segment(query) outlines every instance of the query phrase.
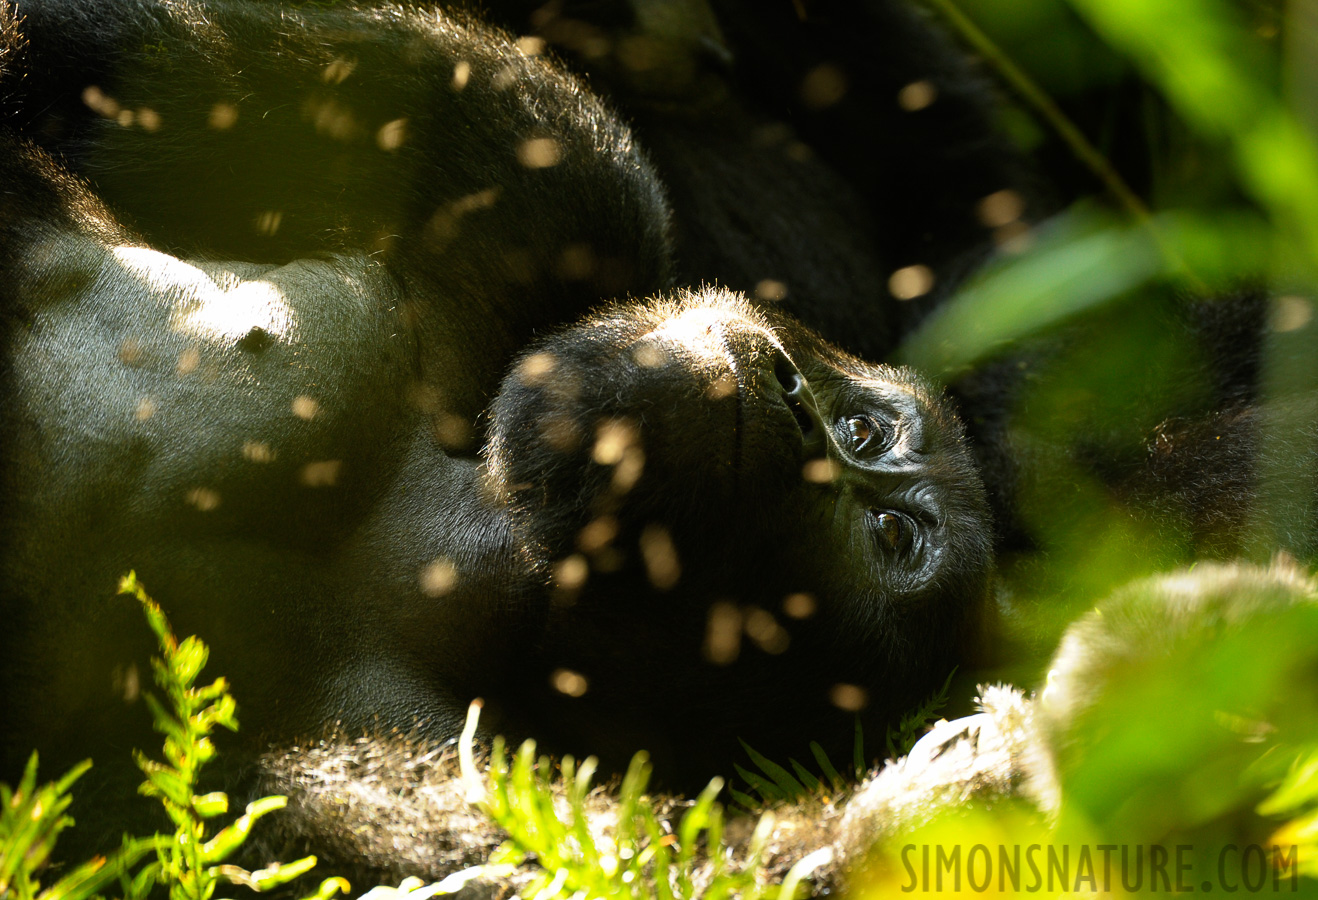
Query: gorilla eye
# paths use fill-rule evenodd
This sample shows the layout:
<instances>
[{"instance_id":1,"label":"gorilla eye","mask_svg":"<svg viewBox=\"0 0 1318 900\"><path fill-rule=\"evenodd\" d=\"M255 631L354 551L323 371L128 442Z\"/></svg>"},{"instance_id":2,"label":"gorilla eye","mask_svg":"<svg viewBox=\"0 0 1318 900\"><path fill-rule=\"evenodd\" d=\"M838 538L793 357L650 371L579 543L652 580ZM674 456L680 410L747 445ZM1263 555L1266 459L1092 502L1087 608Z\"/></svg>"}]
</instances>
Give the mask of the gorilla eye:
<instances>
[{"instance_id":1,"label":"gorilla eye","mask_svg":"<svg viewBox=\"0 0 1318 900\"><path fill-rule=\"evenodd\" d=\"M883 511L873 514L875 529L882 543L890 550L897 551L900 547L903 536L903 530L901 517L894 513Z\"/></svg>"},{"instance_id":2,"label":"gorilla eye","mask_svg":"<svg viewBox=\"0 0 1318 900\"><path fill-rule=\"evenodd\" d=\"M877 449L882 446L886 438L886 429L873 418L867 415L846 417L844 424L851 451L857 453Z\"/></svg>"}]
</instances>

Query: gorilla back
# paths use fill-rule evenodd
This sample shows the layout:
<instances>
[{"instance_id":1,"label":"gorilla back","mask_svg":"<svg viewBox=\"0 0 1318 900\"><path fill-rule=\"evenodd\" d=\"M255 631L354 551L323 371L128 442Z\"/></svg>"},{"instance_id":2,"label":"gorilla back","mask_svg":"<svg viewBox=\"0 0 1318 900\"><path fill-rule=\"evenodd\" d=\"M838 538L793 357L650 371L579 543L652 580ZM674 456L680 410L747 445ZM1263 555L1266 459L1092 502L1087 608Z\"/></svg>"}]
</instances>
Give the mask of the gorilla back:
<instances>
[{"instance_id":1,"label":"gorilla back","mask_svg":"<svg viewBox=\"0 0 1318 900\"><path fill-rule=\"evenodd\" d=\"M664 281L666 211L658 185L625 129L575 82L497 33L436 14L215 3L34 4L4 46L5 126L0 145L0 302L3 336L0 592L4 774L37 745L55 766L92 753L111 764L150 741L141 712L123 710L147 669L148 635L130 601L109 596L120 573L134 567L183 632L203 635L241 700L247 744L315 733L330 722L454 735L469 697L492 696L500 730L545 736L573 751L656 749L672 781L691 783L727 767L737 736L773 754L821 738L836 751L850 745L852 710L864 708L871 735L938 684L987 581L989 536L982 490L944 401L909 373L856 362L784 317L764 315L717 291L615 307L549 337L518 362L492 406L488 466L468 451L500 373L536 328L573 321L610 291L652 292Z\"/></svg>"}]
</instances>

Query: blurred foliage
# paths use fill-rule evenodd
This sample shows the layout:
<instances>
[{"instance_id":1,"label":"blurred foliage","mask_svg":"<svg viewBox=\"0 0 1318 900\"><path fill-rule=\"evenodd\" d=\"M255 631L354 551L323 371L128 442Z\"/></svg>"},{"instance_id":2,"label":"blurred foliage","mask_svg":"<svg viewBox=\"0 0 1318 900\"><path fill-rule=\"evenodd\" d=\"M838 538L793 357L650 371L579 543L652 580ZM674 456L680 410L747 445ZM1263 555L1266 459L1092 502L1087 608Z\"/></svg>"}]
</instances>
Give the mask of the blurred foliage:
<instances>
[{"instance_id":1,"label":"blurred foliage","mask_svg":"<svg viewBox=\"0 0 1318 900\"><path fill-rule=\"evenodd\" d=\"M1317 113L1296 101L1318 91L1303 78L1318 47L1318 30L1299 26L1312 4L1236 0L928 0L1016 90L1012 115L1031 117L1030 141L1056 191L1060 214L1027 233L1003 233L1003 255L909 339L898 358L952 382L1006 360L1018 360L1022 381L1006 440L1022 463L1018 497L1023 525L1036 548L1051 551L1047 567L1033 558L1005 561L1006 592L1050 619L1029 621L1039 647L1049 646L1068 622L1111 588L1135 576L1191 561L1204 549L1265 560L1280 549L1310 559L1314 521L1311 499L1315 492L1309 403L1318 393L1318 362L1312 331L1314 285L1318 277L1318 158L1311 129ZM1250 292L1271 294L1273 307L1288 302L1300 315L1263 336L1257 497L1220 539L1194 533L1194 523L1144 519L1090 461L1101 460L1111 469L1133 471L1149 453L1150 440L1162 422L1212 414L1215 357L1178 334L1175 320L1189 304L1206 306Z\"/></svg>"},{"instance_id":2,"label":"blurred foliage","mask_svg":"<svg viewBox=\"0 0 1318 900\"><path fill-rule=\"evenodd\" d=\"M97 895L154 848L154 839L126 838L121 848L107 856L98 856L74 868L48 887L42 888L37 878L49 860L60 833L75 823L66 813L71 801L70 788L90 767L90 760L79 764L55 782L40 785L36 782L38 757L33 753L17 786L0 784L0 896L17 900L84 900Z\"/></svg>"},{"instance_id":3,"label":"blurred foliage","mask_svg":"<svg viewBox=\"0 0 1318 900\"><path fill-rule=\"evenodd\" d=\"M1051 676L1039 702L1053 752L1050 769L1061 790L1061 805L1053 817L1040 816L1025 801L967 802L875 849L867 863L864 896L882 896L911 887L983 894L987 878L996 892L1061 894L1084 890L1144 894L1173 890L1318 894L1318 743L1313 725L1318 719L1318 595L1313 582L1247 574L1240 582L1222 578L1220 569L1201 577L1194 571L1126 588L1084 622L1087 647L1101 634L1105 657L1070 656L1061 697ZM1061 718L1047 720L1050 710L1066 710Z\"/></svg>"},{"instance_id":4,"label":"blurred foliage","mask_svg":"<svg viewBox=\"0 0 1318 900\"><path fill-rule=\"evenodd\" d=\"M1034 665L1010 672L1022 683L1037 683L1045 654L1076 616L1131 579L1215 554L1265 561L1281 550L1313 565L1318 356L1313 314L1318 280L1318 67L1318 3L1299 0L928 0L931 5L1008 84L1008 128L1039 158L1057 190L1058 217L1002 244L1004 254L906 342L900 361L930 370L952 383L1004 365L1019 369L1022 387L1006 428L1012 452L1025 461L1016 490L1022 526L1036 551L1004 560L1002 572L1008 635L1035 650ZM1195 891L1223 886L1218 868L1224 847L1280 844L1280 855L1258 860L1269 891L1316 893L1315 882L1291 874L1318 875L1318 622L1308 606L1185 650L1151 655L1085 728L1090 750L1062 766L1063 807L1054 828L1017 807L960 810L907 837L911 845L968 851L976 844L997 847L1190 846L1183 882ZM1219 361L1172 326L1188 307L1208 308L1250 291L1267 303L1257 397L1258 468L1253 505L1243 504L1209 535L1188 521L1140 515L1109 472L1147 466L1155 437L1167 422L1214 421ZM893 847L876 856L865 896L900 894L924 861Z\"/></svg>"}]
</instances>

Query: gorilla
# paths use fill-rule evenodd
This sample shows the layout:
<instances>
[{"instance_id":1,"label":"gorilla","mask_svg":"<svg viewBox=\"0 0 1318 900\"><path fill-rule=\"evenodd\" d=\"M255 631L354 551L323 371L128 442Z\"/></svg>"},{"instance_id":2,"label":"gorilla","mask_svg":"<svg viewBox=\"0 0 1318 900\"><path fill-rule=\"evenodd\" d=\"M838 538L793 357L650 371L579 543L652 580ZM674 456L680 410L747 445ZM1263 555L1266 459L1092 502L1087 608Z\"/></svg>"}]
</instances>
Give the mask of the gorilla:
<instances>
[{"instance_id":1,"label":"gorilla","mask_svg":"<svg viewBox=\"0 0 1318 900\"><path fill-rule=\"evenodd\" d=\"M132 603L110 596L119 575L134 567L182 632L202 634L243 702L244 745L251 750L326 727L411 729L438 740L457 734L469 698L488 698L490 732L539 736L550 750L598 753L615 768L646 747L666 785L690 789L727 767L741 740L779 758L815 739L845 759L858 717L872 736L931 693L955 664L988 592L991 536L984 493L954 414L938 391L912 372L864 362L831 345L779 309L715 288L671 289L667 205L659 178L625 125L576 79L514 39L463 14L388 5L285 8L236 0L107 4L46 0L3 7L0 294L4 341L0 415L4 637L0 637L3 775L11 778L34 746L49 771L92 753L105 768L151 742L143 717L123 707L138 696L151 646Z\"/></svg>"}]
</instances>

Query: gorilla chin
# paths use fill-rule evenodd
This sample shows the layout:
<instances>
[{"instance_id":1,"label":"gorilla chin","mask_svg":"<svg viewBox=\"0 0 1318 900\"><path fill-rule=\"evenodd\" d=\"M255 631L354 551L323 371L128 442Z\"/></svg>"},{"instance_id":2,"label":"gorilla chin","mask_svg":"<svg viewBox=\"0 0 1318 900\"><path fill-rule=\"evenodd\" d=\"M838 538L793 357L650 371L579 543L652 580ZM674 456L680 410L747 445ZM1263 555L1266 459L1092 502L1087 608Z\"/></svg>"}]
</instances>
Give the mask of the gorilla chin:
<instances>
[{"instance_id":1,"label":"gorilla chin","mask_svg":"<svg viewBox=\"0 0 1318 900\"><path fill-rule=\"evenodd\" d=\"M508 689L553 751L597 753L607 765L622 766L636 748L648 748L666 786L696 788L738 755L738 737L774 758L803 754L816 738L834 759L849 759L857 712L871 747L882 743L885 727L927 697L951 670L989 586L991 531L983 488L964 443L961 426L938 391L909 371L862 363L825 343L798 323L718 288L608 308L532 347L512 369L490 413L489 477L510 511L521 554L549 587L545 627L527 650L526 680Z\"/></svg>"}]
</instances>

